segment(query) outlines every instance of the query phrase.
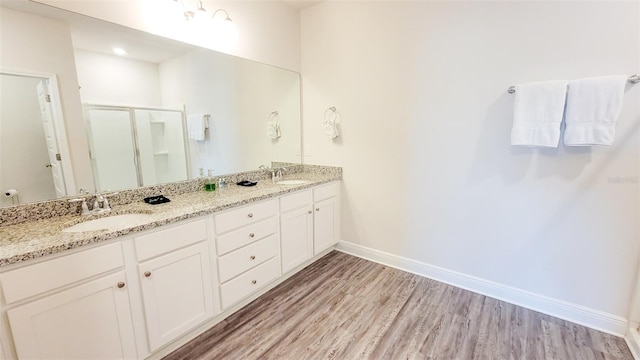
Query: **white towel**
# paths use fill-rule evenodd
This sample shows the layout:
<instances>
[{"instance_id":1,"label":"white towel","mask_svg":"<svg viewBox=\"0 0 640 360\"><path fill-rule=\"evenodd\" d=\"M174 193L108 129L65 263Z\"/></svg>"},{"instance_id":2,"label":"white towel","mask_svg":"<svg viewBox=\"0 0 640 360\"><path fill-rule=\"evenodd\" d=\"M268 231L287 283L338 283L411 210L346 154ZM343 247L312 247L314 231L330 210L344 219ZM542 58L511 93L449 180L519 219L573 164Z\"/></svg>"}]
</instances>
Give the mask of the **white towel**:
<instances>
[{"instance_id":1,"label":"white towel","mask_svg":"<svg viewBox=\"0 0 640 360\"><path fill-rule=\"evenodd\" d=\"M615 125L621 110L625 85L627 81L627 75L598 77L576 80L569 82L565 120L566 126L564 137L564 145L575 146L604 145L612 145L615 134Z\"/></svg>"},{"instance_id":2,"label":"white towel","mask_svg":"<svg viewBox=\"0 0 640 360\"><path fill-rule=\"evenodd\" d=\"M187 116L187 123L188 137L193 140L200 141L204 141L205 139L206 118L205 114L194 114Z\"/></svg>"},{"instance_id":3,"label":"white towel","mask_svg":"<svg viewBox=\"0 0 640 360\"><path fill-rule=\"evenodd\" d=\"M269 122L267 125L267 136L272 139L277 139L281 137L281 132L279 124L276 122Z\"/></svg>"},{"instance_id":4,"label":"white towel","mask_svg":"<svg viewBox=\"0 0 640 360\"><path fill-rule=\"evenodd\" d=\"M563 116L567 87L567 81L563 80L528 83L515 86L516 91L514 103L514 120L511 135L511 145L539 146L544 147L558 147L560 135L560 128Z\"/></svg>"}]
</instances>

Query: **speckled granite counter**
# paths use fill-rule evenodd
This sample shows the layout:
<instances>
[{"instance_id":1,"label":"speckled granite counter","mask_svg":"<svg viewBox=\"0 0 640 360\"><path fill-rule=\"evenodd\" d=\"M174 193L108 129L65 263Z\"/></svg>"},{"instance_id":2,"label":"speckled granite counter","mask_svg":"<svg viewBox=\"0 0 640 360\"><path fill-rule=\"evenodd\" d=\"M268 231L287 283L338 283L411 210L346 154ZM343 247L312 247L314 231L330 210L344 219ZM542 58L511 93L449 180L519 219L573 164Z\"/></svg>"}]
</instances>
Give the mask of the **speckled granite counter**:
<instances>
[{"instance_id":1,"label":"speckled granite counter","mask_svg":"<svg viewBox=\"0 0 640 360\"><path fill-rule=\"evenodd\" d=\"M341 179L341 172L330 173L312 172L304 172L287 176L287 179L300 179L309 180L309 183L294 185L277 185L268 180L261 180L255 187L243 187L231 184L221 191L210 192L200 191L171 196L171 202L159 205L149 205L141 201L113 206L113 210L110 214L85 216L77 215L68 215L32 221L0 227L0 267L96 243L117 237L146 230L187 219L220 211L270 198ZM62 232L63 229L83 221L103 216L128 213L144 213L150 215L150 220L144 224L118 231L108 231L104 230L75 233Z\"/></svg>"}]
</instances>

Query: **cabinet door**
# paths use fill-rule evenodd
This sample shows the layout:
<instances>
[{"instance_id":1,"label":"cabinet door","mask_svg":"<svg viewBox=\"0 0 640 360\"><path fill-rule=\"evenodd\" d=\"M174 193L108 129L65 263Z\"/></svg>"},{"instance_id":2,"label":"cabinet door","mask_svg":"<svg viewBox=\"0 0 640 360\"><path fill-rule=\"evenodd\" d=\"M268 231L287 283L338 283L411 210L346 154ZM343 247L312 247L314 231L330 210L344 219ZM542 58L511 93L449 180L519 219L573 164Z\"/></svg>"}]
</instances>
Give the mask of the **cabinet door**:
<instances>
[{"instance_id":1,"label":"cabinet door","mask_svg":"<svg viewBox=\"0 0 640 360\"><path fill-rule=\"evenodd\" d=\"M314 203L314 225L313 229L314 243L314 256L334 245L338 242L338 218L339 214L337 197L336 199L335 197Z\"/></svg>"},{"instance_id":2,"label":"cabinet door","mask_svg":"<svg viewBox=\"0 0 640 360\"><path fill-rule=\"evenodd\" d=\"M281 215L280 220L281 255L282 263L282 272L285 273L313 257L313 218L312 211L308 207L290 211Z\"/></svg>"},{"instance_id":3,"label":"cabinet door","mask_svg":"<svg viewBox=\"0 0 640 360\"><path fill-rule=\"evenodd\" d=\"M211 317L214 315L209 247L206 241L139 264L139 270L150 350L153 351Z\"/></svg>"},{"instance_id":4,"label":"cabinet door","mask_svg":"<svg viewBox=\"0 0 640 360\"><path fill-rule=\"evenodd\" d=\"M20 306L7 312L18 357L24 359L133 359L137 358L129 301L124 272L119 272Z\"/></svg>"}]
</instances>

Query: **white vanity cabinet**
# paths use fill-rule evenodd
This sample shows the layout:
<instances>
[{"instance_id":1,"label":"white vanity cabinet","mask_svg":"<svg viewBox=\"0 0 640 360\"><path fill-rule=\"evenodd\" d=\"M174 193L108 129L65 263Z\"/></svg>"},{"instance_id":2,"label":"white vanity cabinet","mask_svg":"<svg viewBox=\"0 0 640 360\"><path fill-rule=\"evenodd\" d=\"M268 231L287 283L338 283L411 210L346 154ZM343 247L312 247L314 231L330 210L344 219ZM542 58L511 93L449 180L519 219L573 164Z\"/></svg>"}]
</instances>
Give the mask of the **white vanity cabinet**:
<instances>
[{"instance_id":1,"label":"white vanity cabinet","mask_svg":"<svg viewBox=\"0 0 640 360\"><path fill-rule=\"evenodd\" d=\"M247 303L293 274L295 270L326 253L338 240L340 192L338 181L196 218L182 221L60 254L0 269L0 340L7 358L36 359L129 359L160 358L230 315L243 303Z\"/></svg>"},{"instance_id":2,"label":"white vanity cabinet","mask_svg":"<svg viewBox=\"0 0 640 360\"><path fill-rule=\"evenodd\" d=\"M211 255L208 239L207 223L205 219L195 221L163 228L157 231L134 238L142 296L148 341L150 350L154 351L184 333L214 316L213 286L210 259Z\"/></svg>"},{"instance_id":3,"label":"white vanity cabinet","mask_svg":"<svg viewBox=\"0 0 640 360\"><path fill-rule=\"evenodd\" d=\"M216 215L215 220L217 261L222 309L226 309L237 302L253 293L280 276L280 264L278 248L277 225L277 200L268 200Z\"/></svg>"},{"instance_id":4,"label":"white vanity cabinet","mask_svg":"<svg viewBox=\"0 0 640 360\"><path fill-rule=\"evenodd\" d=\"M0 274L0 280L4 295L6 311L18 359L54 359L88 358L137 359L128 289L128 280L125 275L121 243L113 243Z\"/></svg>"},{"instance_id":5,"label":"white vanity cabinet","mask_svg":"<svg viewBox=\"0 0 640 360\"><path fill-rule=\"evenodd\" d=\"M313 194L311 189L280 197L280 233L282 268L284 274L313 257Z\"/></svg>"},{"instance_id":6,"label":"white vanity cabinet","mask_svg":"<svg viewBox=\"0 0 640 360\"><path fill-rule=\"evenodd\" d=\"M339 222L340 190L338 182L333 182L326 185L280 197L280 227L282 268L283 274L291 270L337 243L339 239Z\"/></svg>"},{"instance_id":7,"label":"white vanity cabinet","mask_svg":"<svg viewBox=\"0 0 640 360\"><path fill-rule=\"evenodd\" d=\"M318 254L334 245L339 241L340 221L340 182L333 182L326 185L320 186L313 189L313 197L314 201L313 210L314 214L313 219L314 223L313 230L313 239L314 255Z\"/></svg>"}]
</instances>

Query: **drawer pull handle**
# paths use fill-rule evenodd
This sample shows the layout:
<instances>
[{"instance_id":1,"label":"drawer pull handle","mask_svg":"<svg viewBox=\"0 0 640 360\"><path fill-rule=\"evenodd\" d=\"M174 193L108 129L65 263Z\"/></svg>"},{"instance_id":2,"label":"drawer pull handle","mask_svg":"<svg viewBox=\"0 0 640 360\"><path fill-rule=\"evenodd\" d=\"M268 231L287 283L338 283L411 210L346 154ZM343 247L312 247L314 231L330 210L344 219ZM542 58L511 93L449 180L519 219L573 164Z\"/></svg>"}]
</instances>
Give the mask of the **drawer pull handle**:
<instances>
[{"instance_id":1,"label":"drawer pull handle","mask_svg":"<svg viewBox=\"0 0 640 360\"><path fill-rule=\"evenodd\" d=\"M118 282L117 285L118 288L124 288L125 286L125 282Z\"/></svg>"},{"instance_id":2,"label":"drawer pull handle","mask_svg":"<svg viewBox=\"0 0 640 360\"><path fill-rule=\"evenodd\" d=\"M251 256L250 257L251 260L255 260L256 258L257 257L253 255Z\"/></svg>"},{"instance_id":3,"label":"drawer pull handle","mask_svg":"<svg viewBox=\"0 0 640 360\"><path fill-rule=\"evenodd\" d=\"M250 233L249 236L250 237L252 238L256 236L255 235L254 233Z\"/></svg>"},{"instance_id":4,"label":"drawer pull handle","mask_svg":"<svg viewBox=\"0 0 640 360\"><path fill-rule=\"evenodd\" d=\"M320 208L317 208L314 210L319 211L320 211Z\"/></svg>"},{"instance_id":5,"label":"drawer pull handle","mask_svg":"<svg viewBox=\"0 0 640 360\"><path fill-rule=\"evenodd\" d=\"M150 271L146 271L145 273L144 271L144 275L145 277L149 277L151 276L151 272Z\"/></svg>"},{"instance_id":6,"label":"drawer pull handle","mask_svg":"<svg viewBox=\"0 0 640 360\"><path fill-rule=\"evenodd\" d=\"M250 218L254 217L253 216L253 213L249 213L247 216Z\"/></svg>"},{"instance_id":7,"label":"drawer pull handle","mask_svg":"<svg viewBox=\"0 0 640 360\"><path fill-rule=\"evenodd\" d=\"M310 210L309 209L308 214L312 214L312 211Z\"/></svg>"},{"instance_id":8,"label":"drawer pull handle","mask_svg":"<svg viewBox=\"0 0 640 360\"><path fill-rule=\"evenodd\" d=\"M251 283L255 285L257 282L256 280L252 280Z\"/></svg>"}]
</instances>

